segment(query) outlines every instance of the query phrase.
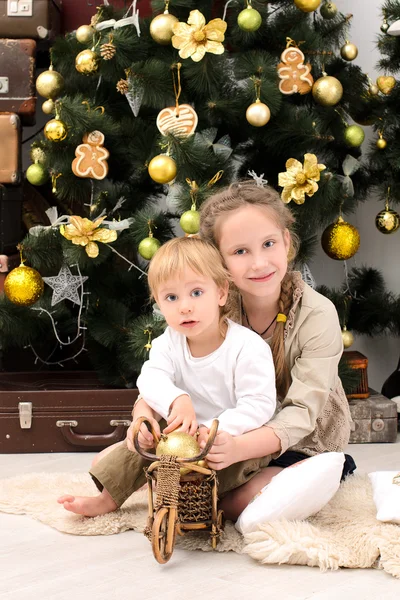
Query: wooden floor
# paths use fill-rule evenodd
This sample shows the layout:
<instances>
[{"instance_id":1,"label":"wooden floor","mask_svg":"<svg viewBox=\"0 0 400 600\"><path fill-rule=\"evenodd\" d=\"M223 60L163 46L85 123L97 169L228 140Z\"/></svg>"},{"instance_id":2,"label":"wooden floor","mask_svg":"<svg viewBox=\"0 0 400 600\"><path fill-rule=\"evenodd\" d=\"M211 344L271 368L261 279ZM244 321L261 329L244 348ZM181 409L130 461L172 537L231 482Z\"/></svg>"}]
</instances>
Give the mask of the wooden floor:
<instances>
[{"instance_id":1,"label":"wooden floor","mask_svg":"<svg viewBox=\"0 0 400 600\"><path fill-rule=\"evenodd\" d=\"M162 566L154 561L148 540L141 534L129 532L112 536L80 537L61 533L26 517L0 514L1 547L0 552L0 600L184 600L202 600L206 598L222 600L248 599L307 600L375 600L379 598L398 600L400 596L400 581L378 570L344 570L322 573L316 568L293 566L263 566L247 556L228 553L185 552L176 548L169 564ZM31 472L85 472L93 455L89 453L71 454L0 455L0 478ZM360 472L400 469L400 437L397 444L379 445L352 445L346 450L354 456Z\"/></svg>"}]
</instances>

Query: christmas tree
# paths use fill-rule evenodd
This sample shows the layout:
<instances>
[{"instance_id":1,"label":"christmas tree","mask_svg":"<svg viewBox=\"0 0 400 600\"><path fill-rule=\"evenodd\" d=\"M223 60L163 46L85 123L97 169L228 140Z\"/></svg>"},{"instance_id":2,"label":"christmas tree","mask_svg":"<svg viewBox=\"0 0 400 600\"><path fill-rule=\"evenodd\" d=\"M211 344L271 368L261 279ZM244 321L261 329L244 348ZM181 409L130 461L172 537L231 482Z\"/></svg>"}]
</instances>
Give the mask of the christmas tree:
<instances>
[{"instance_id":1,"label":"christmas tree","mask_svg":"<svg viewBox=\"0 0 400 600\"><path fill-rule=\"evenodd\" d=\"M238 177L253 177L260 186L266 182L278 189L294 213L301 242L297 266L307 275L307 264L320 237L328 259L347 260L356 253L360 242L358 231L346 219L365 198L374 180L359 160L364 134L362 124L371 112L374 91L367 76L353 62L358 50L348 39L352 16L339 13L334 3L320 0L231 1L226 3L188 0L154 1L152 17L141 18L134 1L127 11L117 10L108 2L98 8L92 22L56 42L51 51L51 67L37 79L37 92L46 98L42 110L50 115L42 139L32 144L32 164L26 175L31 184L40 185L51 179L51 207L41 225L31 228L22 245L22 255L34 272L22 267L6 284L6 298L1 299L2 346L24 345L37 361L50 367L88 359L105 381L117 386L132 386L154 336L160 335L164 323L148 299L145 265L160 245L173 235L196 234L199 223L199 207L208 196ZM385 289L380 273L364 268L351 271L342 290L321 290L335 301L343 327L369 334L393 327L396 301ZM388 310L382 315L383 301Z\"/></svg>"}]
</instances>

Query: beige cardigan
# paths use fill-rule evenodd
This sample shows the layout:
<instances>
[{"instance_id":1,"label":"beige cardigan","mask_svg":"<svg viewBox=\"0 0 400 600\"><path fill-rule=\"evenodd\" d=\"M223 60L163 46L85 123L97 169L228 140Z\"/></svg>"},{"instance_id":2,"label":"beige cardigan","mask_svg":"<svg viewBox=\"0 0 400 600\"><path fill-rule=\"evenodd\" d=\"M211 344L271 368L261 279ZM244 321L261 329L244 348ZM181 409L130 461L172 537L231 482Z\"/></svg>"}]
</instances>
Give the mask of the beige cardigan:
<instances>
[{"instance_id":1,"label":"beige cardigan","mask_svg":"<svg viewBox=\"0 0 400 600\"><path fill-rule=\"evenodd\" d=\"M293 272L295 286L293 302L285 327L285 349L286 359L291 371L292 381L286 397L281 404L281 409L267 425L272 428L281 441L281 451L275 454L274 459L288 449L299 451L311 456L326 451L343 451L349 440L351 419L348 402L338 375L338 364L343 352L343 345L339 321L336 309L332 302L303 282L300 273Z\"/></svg>"}]
</instances>

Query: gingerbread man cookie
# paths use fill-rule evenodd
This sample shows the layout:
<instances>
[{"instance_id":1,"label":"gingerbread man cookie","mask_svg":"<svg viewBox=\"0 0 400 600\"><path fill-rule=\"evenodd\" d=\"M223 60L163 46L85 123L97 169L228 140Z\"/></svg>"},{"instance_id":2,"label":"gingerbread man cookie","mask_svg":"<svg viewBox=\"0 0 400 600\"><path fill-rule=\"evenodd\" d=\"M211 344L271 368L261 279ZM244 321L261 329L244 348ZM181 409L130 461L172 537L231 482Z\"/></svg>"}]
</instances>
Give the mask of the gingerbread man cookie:
<instances>
[{"instance_id":1,"label":"gingerbread man cookie","mask_svg":"<svg viewBox=\"0 0 400 600\"><path fill-rule=\"evenodd\" d=\"M278 64L277 70L280 79L279 88L282 93L286 95L290 95L296 93L305 94L311 91L314 81L311 72L311 64L304 64L305 57L301 50L297 47L287 47L281 56L282 62Z\"/></svg>"},{"instance_id":2,"label":"gingerbread man cookie","mask_svg":"<svg viewBox=\"0 0 400 600\"><path fill-rule=\"evenodd\" d=\"M79 145L75 151L75 158L72 163L72 171L77 177L86 178L94 178L98 180L104 179L108 173L108 169L107 158L110 156L108 150L103 147L105 136L99 131L94 131L84 135L83 140L84 143Z\"/></svg>"}]
</instances>

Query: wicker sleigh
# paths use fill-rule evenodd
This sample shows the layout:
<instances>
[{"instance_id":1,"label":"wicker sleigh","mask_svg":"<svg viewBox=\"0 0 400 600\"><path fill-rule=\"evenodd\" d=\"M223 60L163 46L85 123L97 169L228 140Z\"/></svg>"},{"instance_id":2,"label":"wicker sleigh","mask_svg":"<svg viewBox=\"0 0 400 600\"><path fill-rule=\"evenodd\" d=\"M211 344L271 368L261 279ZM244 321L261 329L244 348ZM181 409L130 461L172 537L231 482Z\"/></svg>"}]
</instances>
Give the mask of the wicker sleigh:
<instances>
[{"instance_id":1,"label":"wicker sleigh","mask_svg":"<svg viewBox=\"0 0 400 600\"><path fill-rule=\"evenodd\" d=\"M148 505L149 513L148 520L144 533L151 541L154 556L159 563L166 563L171 558L174 548L176 535L182 535L189 530L204 530L210 532L212 548L215 549L224 526L223 511L217 508L218 497L217 492L218 481L215 471L195 463L204 459L213 444L218 428L218 421L214 419L207 442L202 452L194 458L179 458L172 456L163 456L159 457L144 450L139 446L138 437L140 428L143 422L149 427L157 444L159 440L150 422L144 417L140 417L135 424L134 433L134 443L136 451L147 460L155 461L145 470L148 483ZM190 470L187 474L181 475L180 470L183 462Z\"/></svg>"}]
</instances>

